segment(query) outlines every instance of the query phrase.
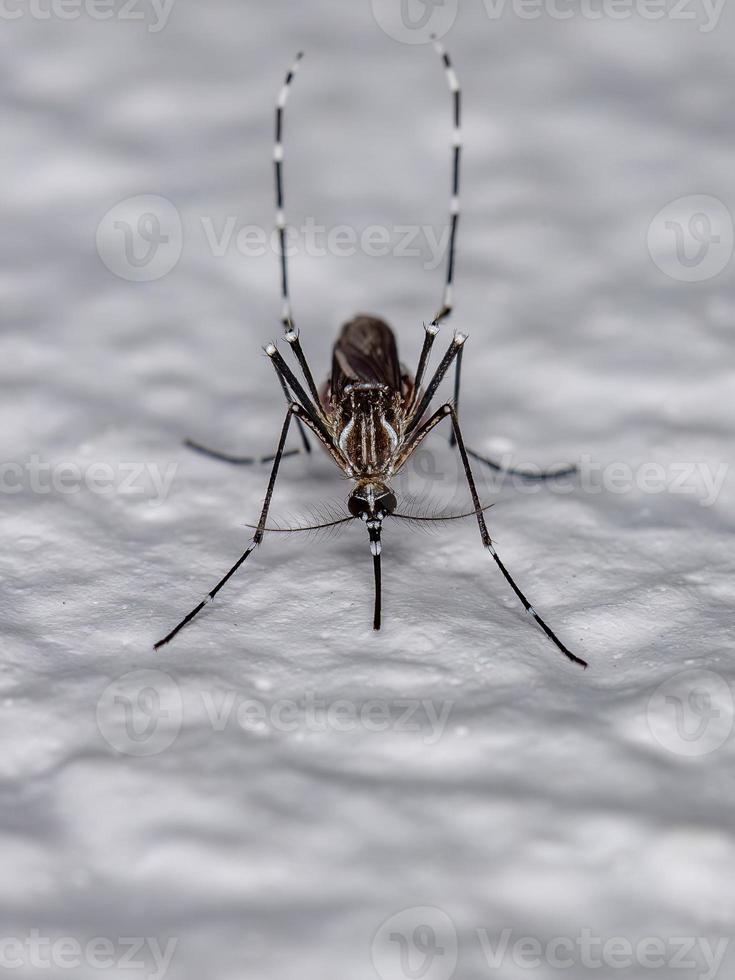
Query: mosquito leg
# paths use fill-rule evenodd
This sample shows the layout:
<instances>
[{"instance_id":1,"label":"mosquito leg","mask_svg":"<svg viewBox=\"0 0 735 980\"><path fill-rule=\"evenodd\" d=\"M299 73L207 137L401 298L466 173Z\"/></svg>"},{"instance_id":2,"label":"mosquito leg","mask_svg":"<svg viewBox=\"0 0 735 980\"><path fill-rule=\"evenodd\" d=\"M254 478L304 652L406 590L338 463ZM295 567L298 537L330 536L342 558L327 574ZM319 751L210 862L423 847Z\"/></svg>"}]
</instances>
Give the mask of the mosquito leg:
<instances>
[{"instance_id":1,"label":"mosquito leg","mask_svg":"<svg viewBox=\"0 0 735 980\"><path fill-rule=\"evenodd\" d=\"M273 153L275 190L276 222L279 238L279 244L281 279L281 299L282 303L281 320L284 330L292 330L291 307L288 284L288 275L286 245L286 228L284 207L283 152L283 127L284 111L293 79L304 52L299 52L293 64L287 73L276 104L275 113L275 128ZM258 458L231 456L208 449L190 440L186 440L185 445L207 456L237 465L251 465L255 463L266 463L275 460L273 456ZM305 453L311 453L311 445L306 433L306 429L300 418L296 420ZM291 404L291 397L283 377L280 373L279 378L287 404ZM295 455L296 451L287 451L284 456Z\"/></svg>"},{"instance_id":2,"label":"mosquito leg","mask_svg":"<svg viewBox=\"0 0 735 980\"><path fill-rule=\"evenodd\" d=\"M204 446L191 439L187 439L183 441L186 447L210 458L236 465L254 465L271 463L275 459L274 455L259 457L242 456L227 454ZM296 422L303 441L303 450L299 449L286 450L282 455L282 459L303 453L311 454L311 445L306 434L306 429L301 419L297 417ZM291 404L292 398L282 374L277 371L277 375L283 391L287 404Z\"/></svg>"},{"instance_id":3,"label":"mosquito leg","mask_svg":"<svg viewBox=\"0 0 735 980\"><path fill-rule=\"evenodd\" d=\"M453 289L456 259L456 248L457 234L460 212L460 186L462 143L462 94L458 79L448 54L441 42L434 38L434 47L444 65L448 86L452 96L453 110L453 134L452 179L450 205L450 236L444 293L441 307L431 325L435 327L451 315L453 308ZM566 467L560 470L538 473L533 473L510 469L503 471L532 479L544 480L553 477L567 475L576 472L576 467ZM458 416L461 384L462 352L460 348L456 358L454 389L454 407ZM470 453L475 458L496 470L504 469L476 454ZM456 436L453 428L449 437L450 446L456 445Z\"/></svg>"},{"instance_id":4,"label":"mosquito leg","mask_svg":"<svg viewBox=\"0 0 735 980\"><path fill-rule=\"evenodd\" d=\"M286 76L277 101L275 112L274 167L276 210L276 226L278 231L280 248L282 313L281 317L284 330L292 329L292 317L288 283L288 275L286 245L286 226L284 208L283 151L283 124L284 112L293 79L304 53L300 51Z\"/></svg>"},{"instance_id":5,"label":"mosquito leg","mask_svg":"<svg viewBox=\"0 0 735 980\"><path fill-rule=\"evenodd\" d=\"M529 480L541 481L571 475L577 472L577 466L573 464L564 465L560 468L537 471L505 466L468 448L467 454L495 471L505 474L519 476ZM454 394L453 403L457 418L459 415L459 407L461 384L462 357L464 348L460 347L457 353L455 369ZM456 446L456 437L453 427L449 439L450 446Z\"/></svg>"},{"instance_id":6,"label":"mosquito leg","mask_svg":"<svg viewBox=\"0 0 735 980\"><path fill-rule=\"evenodd\" d=\"M293 64L287 73L277 101L275 112L274 156L274 166L276 223L279 239L281 282L281 320L284 331L293 330L292 312L289 288L286 242L286 226L284 206L283 147L284 112L293 79L304 53L299 52ZM311 446L303 423L297 417L297 424L305 452L311 453ZM283 378L280 377L287 403L291 403L291 398Z\"/></svg>"},{"instance_id":7,"label":"mosquito leg","mask_svg":"<svg viewBox=\"0 0 735 980\"><path fill-rule=\"evenodd\" d=\"M317 407L321 407L321 399L310 368L308 362L301 346L298 333L294 330L290 330L285 334L285 338L291 347L302 370L303 375L307 383L308 388L314 402Z\"/></svg>"},{"instance_id":8,"label":"mosquito leg","mask_svg":"<svg viewBox=\"0 0 735 980\"><path fill-rule=\"evenodd\" d=\"M311 445L306 433L306 429L301 419L297 417L296 420L297 425L301 437L304 450L307 454L311 454ZM292 399L285 380L281 374L277 372L278 378L282 388L287 404L291 404Z\"/></svg>"},{"instance_id":9,"label":"mosquito leg","mask_svg":"<svg viewBox=\"0 0 735 980\"><path fill-rule=\"evenodd\" d=\"M327 429L323 420L325 416L320 404L312 402L303 387L293 373L274 344L269 344L264 348L266 355L270 358L283 386L292 392L296 400L301 403L302 410L298 417L308 423L310 428L327 444L331 444L332 438Z\"/></svg>"},{"instance_id":10,"label":"mosquito leg","mask_svg":"<svg viewBox=\"0 0 735 980\"><path fill-rule=\"evenodd\" d=\"M461 350L467 338L466 334L456 333L444 357L440 363L418 406L414 409L408 422L406 430L408 434L417 427L430 404L440 384L455 358Z\"/></svg>"},{"instance_id":11,"label":"mosquito leg","mask_svg":"<svg viewBox=\"0 0 735 980\"><path fill-rule=\"evenodd\" d=\"M450 205L451 226L445 285L442 306L433 321L433 325L437 325L451 314L453 306L453 287L456 253L456 239L460 208L459 203L462 138L461 129L461 91L457 76L451 64L449 56L441 43L434 38L434 46L444 65L448 85L452 98L453 110L452 167L452 179Z\"/></svg>"},{"instance_id":12,"label":"mosquito leg","mask_svg":"<svg viewBox=\"0 0 735 980\"><path fill-rule=\"evenodd\" d=\"M217 594L258 546L263 539L270 505L287 436L292 418L298 413L299 409L297 405L290 405L285 418L280 436L258 525L250 545L226 574L199 604L172 630L160 641L153 646L157 650L171 641L184 627L188 625Z\"/></svg>"},{"instance_id":13,"label":"mosquito leg","mask_svg":"<svg viewBox=\"0 0 735 980\"><path fill-rule=\"evenodd\" d=\"M424 324L424 338L417 368L414 378L414 383L411 404L411 408L414 408L421 394L421 386L432 347L440 328L433 323L428 325Z\"/></svg>"},{"instance_id":14,"label":"mosquito leg","mask_svg":"<svg viewBox=\"0 0 735 980\"><path fill-rule=\"evenodd\" d=\"M275 458L274 454L260 457L242 456L232 455L208 448L192 440L188 439L183 442L185 446L206 457L236 465L261 465L273 462ZM302 454L303 450L299 448L286 450L282 453L282 459Z\"/></svg>"},{"instance_id":15,"label":"mosquito leg","mask_svg":"<svg viewBox=\"0 0 735 980\"><path fill-rule=\"evenodd\" d=\"M459 417L459 407L461 380L461 374L463 351L462 347L458 352L455 367L454 392L453 402L455 411ZM449 439L449 443L452 448L456 445L456 438L452 427Z\"/></svg>"},{"instance_id":16,"label":"mosquito leg","mask_svg":"<svg viewBox=\"0 0 735 980\"><path fill-rule=\"evenodd\" d=\"M391 475L397 474L418 448L432 430L446 417L443 406L429 418L418 428L414 432L393 464Z\"/></svg>"},{"instance_id":17,"label":"mosquito leg","mask_svg":"<svg viewBox=\"0 0 735 980\"><path fill-rule=\"evenodd\" d=\"M453 286L456 257L456 242L460 211L460 183L462 140L462 96L458 78L452 66L449 56L441 42L434 38L434 47L443 63L449 88L452 98L453 120L452 155L452 178L450 204L450 236L444 293L441 307L431 325L435 327L451 315L453 308ZM454 405L458 412L459 404L462 351L458 353L455 372ZM449 437L450 446L456 445L453 429Z\"/></svg>"},{"instance_id":18,"label":"mosquito leg","mask_svg":"<svg viewBox=\"0 0 735 980\"><path fill-rule=\"evenodd\" d=\"M451 405L445 405L442 410L450 416L457 444L459 450L473 502L483 544L493 558L504 577L520 601L526 611L531 615L547 636L570 661L585 668L589 665L585 661L571 653L554 632L538 614L534 608L517 585L498 555L488 532L461 432L456 412Z\"/></svg>"},{"instance_id":19,"label":"mosquito leg","mask_svg":"<svg viewBox=\"0 0 735 980\"><path fill-rule=\"evenodd\" d=\"M578 469L576 465L572 464L566 465L558 469L535 471L511 467L506 467L499 463L489 458L485 457L471 449L467 448L466 451L469 456L487 466L495 471L500 473L519 476L529 480L534 480L541 481L574 474Z\"/></svg>"},{"instance_id":20,"label":"mosquito leg","mask_svg":"<svg viewBox=\"0 0 735 980\"><path fill-rule=\"evenodd\" d=\"M443 418L450 417L473 503L483 545L491 555L506 580L526 610L531 615L547 636L569 660L585 668L589 665L585 661L571 653L568 649L539 615L517 585L498 555L493 544L486 525L483 512L472 473L467 452L465 448L456 412L451 404L444 404L419 429L412 442L414 449L420 442Z\"/></svg>"}]
</instances>

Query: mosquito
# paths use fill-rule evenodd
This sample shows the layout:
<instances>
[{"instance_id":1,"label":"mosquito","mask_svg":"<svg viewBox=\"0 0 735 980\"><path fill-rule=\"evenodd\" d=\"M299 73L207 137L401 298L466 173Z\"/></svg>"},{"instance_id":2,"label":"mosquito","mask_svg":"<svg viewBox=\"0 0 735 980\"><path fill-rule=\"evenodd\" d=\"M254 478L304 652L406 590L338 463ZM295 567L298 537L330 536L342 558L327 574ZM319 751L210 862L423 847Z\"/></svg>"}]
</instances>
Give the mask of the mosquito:
<instances>
[{"instance_id":1,"label":"mosquito","mask_svg":"<svg viewBox=\"0 0 735 980\"><path fill-rule=\"evenodd\" d=\"M539 480L574 472L575 466L540 473L508 469L466 447L458 418L462 357L467 335L457 331L432 376L425 384L426 367L441 323L452 314L462 149L460 84L447 52L436 38L434 48L442 61L452 100L453 118L450 230L444 291L440 309L425 329L416 373L412 375L400 362L395 336L390 326L377 316L362 314L345 324L333 348L331 372L321 390L316 385L293 320L289 291L284 204L283 153L284 112L293 80L304 53L300 53L287 74L276 105L274 159L276 222L279 239L283 336L301 373L301 381L273 342L264 347L285 396L287 408L274 456L259 458L227 455L187 439L187 446L209 457L234 464L271 463L270 476L258 523L249 546L207 596L155 645L155 650L167 644L209 604L261 543L268 530L268 515L282 459L312 450L309 437L314 437L354 486L347 501L348 516L302 529L314 530L352 521L364 522L368 536L374 575L373 629L381 628L381 536L385 518L402 516L391 482L432 431L445 419L451 426L450 443L459 453L474 509L468 514L477 520L482 543L526 611L568 660L585 668L588 664L571 652L531 605L502 561L489 534L470 463L470 457L497 471L514 473ZM437 389L454 366L454 397L429 413ZM303 448L286 449L287 438L294 422L299 430Z\"/></svg>"}]
</instances>

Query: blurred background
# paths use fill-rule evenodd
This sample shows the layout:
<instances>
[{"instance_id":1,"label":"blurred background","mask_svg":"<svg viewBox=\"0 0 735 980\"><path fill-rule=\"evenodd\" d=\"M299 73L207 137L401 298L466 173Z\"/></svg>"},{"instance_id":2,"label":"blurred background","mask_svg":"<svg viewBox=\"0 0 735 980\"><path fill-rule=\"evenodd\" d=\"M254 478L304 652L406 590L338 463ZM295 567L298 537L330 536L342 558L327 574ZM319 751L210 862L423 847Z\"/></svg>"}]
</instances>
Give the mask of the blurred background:
<instances>
[{"instance_id":1,"label":"blurred background","mask_svg":"<svg viewBox=\"0 0 735 980\"><path fill-rule=\"evenodd\" d=\"M386 980L543 976L724 978L733 972L733 736L731 435L733 411L734 13L718 0L358 0L348 3L233 0L4 0L0 38L3 109L0 376L2 595L0 814L0 963L17 976ZM451 100L430 33L448 46L464 91L465 147L454 314L437 347L457 328L468 333L461 417L471 447L522 466L579 462L579 477L541 487L477 472L499 552L537 609L591 668L584 673L566 662L529 621L481 547L471 520L425 535L399 525L384 532L385 629L372 634L370 557L359 528L327 540L272 534L209 610L157 656L151 649L243 552L260 508L268 470L234 468L186 452L186 436L231 453L273 452L284 402L262 347L281 333L277 257L271 243L273 106L295 52L306 52L287 104L285 163L294 316L317 378L324 376L338 327L358 310L383 315L397 331L403 362L412 367L442 294L450 183ZM272 510L280 521L342 507L348 490L328 458L286 460ZM401 489L425 508L468 504L457 461L440 432L405 474Z\"/></svg>"}]
</instances>

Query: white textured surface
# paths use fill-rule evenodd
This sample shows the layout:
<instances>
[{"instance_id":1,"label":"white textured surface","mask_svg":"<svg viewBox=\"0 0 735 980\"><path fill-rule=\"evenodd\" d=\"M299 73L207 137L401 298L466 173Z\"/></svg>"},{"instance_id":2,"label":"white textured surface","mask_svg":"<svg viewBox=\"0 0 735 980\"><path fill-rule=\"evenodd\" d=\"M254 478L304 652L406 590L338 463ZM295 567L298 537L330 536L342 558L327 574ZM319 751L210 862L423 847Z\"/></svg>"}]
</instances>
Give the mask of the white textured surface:
<instances>
[{"instance_id":1,"label":"white textured surface","mask_svg":"<svg viewBox=\"0 0 735 980\"><path fill-rule=\"evenodd\" d=\"M2 497L2 699L0 916L3 934L178 938L170 978L352 980L375 977L369 945L382 920L408 906L438 906L458 927L461 980L525 975L509 961L492 974L483 960L476 929L545 939L590 930L603 938L728 936L735 916L732 743L694 760L667 750L650 735L645 709L656 686L686 668L705 668L735 682L732 648L733 502L730 477L712 508L691 496L502 490L488 519L499 551L540 612L592 667L586 674L567 664L526 619L467 522L431 536L390 528L384 538L385 630L372 635L370 559L363 529L351 528L334 541L275 541L273 535L201 618L156 657L150 648L238 557L259 509L267 472L235 469L185 453L180 440L187 435L234 452L272 452L282 419L282 398L262 348L278 331L277 259L212 255L200 219L271 226L272 106L295 50L308 52L289 99L285 159L288 221L392 225L446 222L450 121L446 81L431 47L400 45L377 29L368 4L178 2L165 29L152 35L138 22L3 22L0 44L4 98L0 375L3 460L178 464L170 494L157 508L146 496L25 492ZM733 378L733 272L690 286L664 277L645 249L649 221L671 199L705 193L735 207L733 11L708 35L689 22L492 21L470 0L445 40L464 86L466 158L455 327L468 331L463 412L469 444L545 464L588 453L598 461L722 464L732 456ZM421 257L298 257L293 261L293 309L312 363L325 366L337 326L358 309L382 313L397 328L404 359L412 364L441 294L441 271L424 271ZM415 699L452 702L449 722L438 742L394 724L384 732L242 730L233 720L220 732L208 720L203 696L364 702ZM113 276L95 253L96 225L115 202L140 193L165 195L183 216L184 255L160 281L134 284ZM115 752L96 726L97 700L111 680L140 668L166 671L182 692L184 725L171 746L145 759ZM346 495L335 470L321 459L287 461L274 505L276 516ZM463 499L452 457L436 434L437 500ZM696 977L701 970L600 970L594 975ZM115 706L101 724L115 738Z\"/></svg>"}]
</instances>

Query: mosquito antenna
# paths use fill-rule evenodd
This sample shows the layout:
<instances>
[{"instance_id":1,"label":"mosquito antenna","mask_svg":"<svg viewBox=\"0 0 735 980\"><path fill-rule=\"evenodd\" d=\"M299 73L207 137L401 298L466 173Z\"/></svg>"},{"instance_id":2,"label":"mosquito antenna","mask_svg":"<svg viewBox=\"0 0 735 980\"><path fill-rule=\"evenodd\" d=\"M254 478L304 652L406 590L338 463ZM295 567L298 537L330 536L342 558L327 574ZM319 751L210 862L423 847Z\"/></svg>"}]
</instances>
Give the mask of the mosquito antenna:
<instances>
[{"instance_id":1,"label":"mosquito antenna","mask_svg":"<svg viewBox=\"0 0 735 980\"><path fill-rule=\"evenodd\" d=\"M492 503L484 506L479 509L459 514L446 514L424 515L404 514L393 512L390 517L409 521L426 522L434 522L441 523L451 521L464 519L475 516L479 513L484 513L496 504Z\"/></svg>"},{"instance_id":2,"label":"mosquito antenna","mask_svg":"<svg viewBox=\"0 0 735 980\"><path fill-rule=\"evenodd\" d=\"M308 525L302 525L290 527L270 526L264 527L263 530L267 532L284 533L294 533L316 531L324 529L331 528L351 522L357 519L354 516L350 515L345 517L323 523ZM243 526L250 528L256 528L259 526L247 523Z\"/></svg>"},{"instance_id":3,"label":"mosquito antenna","mask_svg":"<svg viewBox=\"0 0 735 980\"><path fill-rule=\"evenodd\" d=\"M445 48L436 37L432 36L434 47L444 65L447 81L453 102L452 175L450 206L451 226L445 285L442 306L432 322L435 326L451 314L453 307L453 286L456 250L456 238L460 209L459 200L462 139L461 128L461 91L458 79Z\"/></svg>"}]
</instances>

